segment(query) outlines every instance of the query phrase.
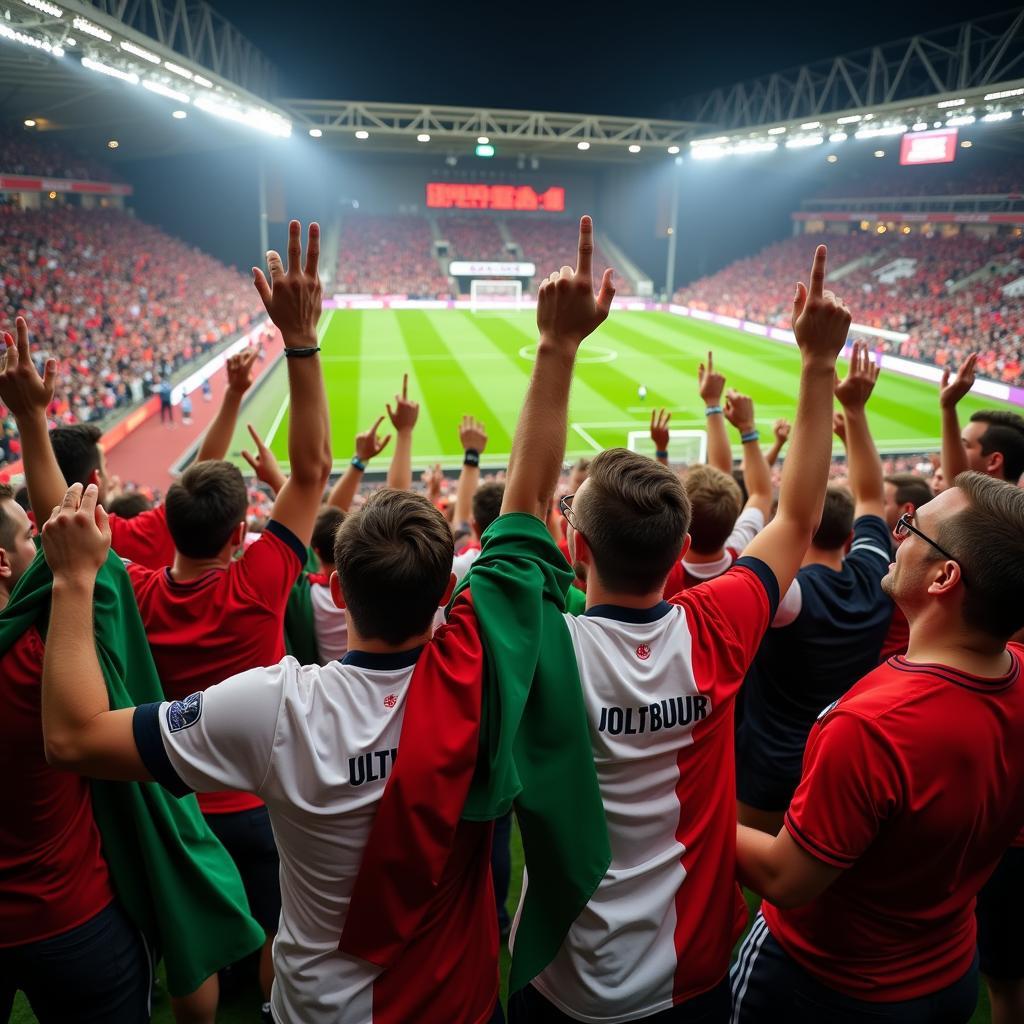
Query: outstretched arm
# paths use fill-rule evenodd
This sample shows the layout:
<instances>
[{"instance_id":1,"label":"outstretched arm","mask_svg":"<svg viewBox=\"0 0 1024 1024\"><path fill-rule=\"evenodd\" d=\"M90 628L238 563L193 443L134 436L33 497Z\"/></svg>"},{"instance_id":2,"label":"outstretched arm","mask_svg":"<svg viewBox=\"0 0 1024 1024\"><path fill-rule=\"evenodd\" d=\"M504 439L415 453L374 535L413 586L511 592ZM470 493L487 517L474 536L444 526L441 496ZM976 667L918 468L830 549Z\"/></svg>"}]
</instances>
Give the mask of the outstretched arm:
<instances>
[{"instance_id":1,"label":"outstretched arm","mask_svg":"<svg viewBox=\"0 0 1024 1024\"><path fill-rule=\"evenodd\" d=\"M669 425L671 418L671 414L662 409L656 411L652 409L650 429L650 435L655 447L655 456L657 461L663 465L668 466L669 462L668 448L670 437L670 430Z\"/></svg>"},{"instance_id":2,"label":"outstretched arm","mask_svg":"<svg viewBox=\"0 0 1024 1024\"><path fill-rule=\"evenodd\" d=\"M832 292L824 289L827 249L822 245L816 249L809 288L799 282L793 304L793 326L801 357L799 393L789 455L785 461L776 518L747 546L744 554L758 558L768 564L776 576L780 593L785 594L794 578L820 519L828 477L831 455L832 389L834 381L836 359L847 338L851 317L848 309Z\"/></svg>"},{"instance_id":3,"label":"outstretched arm","mask_svg":"<svg viewBox=\"0 0 1024 1024\"><path fill-rule=\"evenodd\" d=\"M759 444L759 436L756 429L753 400L748 396L729 389L723 414L740 434L742 445L744 482L749 496L745 507L760 509L766 523L769 518L773 499L770 468Z\"/></svg>"},{"instance_id":4,"label":"outstretched arm","mask_svg":"<svg viewBox=\"0 0 1024 1024\"><path fill-rule=\"evenodd\" d=\"M250 346L228 358L226 366L227 385L221 405L216 416L207 429L196 457L196 461L221 460L226 457L235 430L239 410L244 397L253 382L253 369L258 351L255 346Z\"/></svg>"},{"instance_id":5,"label":"outstretched arm","mask_svg":"<svg viewBox=\"0 0 1024 1024\"><path fill-rule=\"evenodd\" d=\"M318 350L317 326L320 320L322 293L318 270L321 231L315 222L309 225L306 259L302 264L301 226L294 220L289 223L288 266L286 270L278 253L272 250L267 255L270 282L258 268L254 268L254 281L268 314L282 334L288 371L290 406L288 437L290 475L274 502L272 518L292 532L304 546L308 546L317 514L332 465L328 408Z\"/></svg>"},{"instance_id":6,"label":"outstretched arm","mask_svg":"<svg viewBox=\"0 0 1024 1024\"><path fill-rule=\"evenodd\" d=\"M276 458L262 440L252 425L248 423L247 428L256 448L257 452L254 457L247 449L243 449L241 454L253 470L257 479L269 487L275 497L282 491L287 479L281 470Z\"/></svg>"},{"instance_id":7,"label":"outstretched arm","mask_svg":"<svg viewBox=\"0 0 1024 1024\"><path fill-rule=\"evenodd\" d=\"M942 471L945 479L950 485L959 473L967 471L968 465L961 434L960 425L956 405L970 391L974 384L977 353L972 353L967 358L951 381L948 367L943 371L939 395L942 428Z\"/></svg>"},{"instance_id":8,"label":"outstretched arm","mask_svg":"<svg viewBox=\"0 0 1024 1024\"><path fill-rule=\"evenodd\" d=\"M599 293L595 296L592 276L593 226L589 215L581 218L576 269L564 266L545 281L538 291L537 318L539 341L533 372L516 428L501 513L524 512L544 519L560 473L566 440L568 400L576 353L583 340L607 318L614 294L611 269L605 271Z\"/></svg>"},{"instance_id":9,"label":"outstretched arm","mask_svg":"<svg viewBox=\"0 0 1024 1024\"><path fill-rule=\"evenodd\" d=\"M791 425L785 418L780 418L775 421L773 429L774 437L773 445L768 451L765 456L767 462L769 467L773 467L777 461L782 449L789 437Z\"/></svg>"},{"instance_id":10,"label":"outstretched arm","mask_svg":"<svg viewBox=\"0 0 1024 1024\"><path fill-rule=\"evenodd\" d=\"M392 438L390 434L382 439L378 437L377 431L384 418L382 415L368 430L355 436L355 454L346 471L331 490L327 503L347 512L362 481L364 472L370 460L382 451Z\"/></svg>"},{"instance_id":11,"label":"outstretched arm","mask_svg":"<svg viewBox=\"0 0 1024 1024\"><path fill-rule=\"evenodd\" d=\"M396 444L387 478L387 487L402 490L410 490L412 486L412 458L411 453L413 433L419 414L419 404L408 400L407 396L408 382L408 373L403 375L402 393L395 396L395 410L388 403L386 410L395 432Z\"/></svg>"},{"instance_id":12,"label":"outstretched arm","mask_svg":"<svg viewBox=\"0 0 1024 1024\"><path fill-rule=\"evenodd\" d=\"M732 454L725 423L722 399L726 379L722 374L715 372L713 364L713 353L709 351L706 365L701 363L698 369L698 382L699 392L705 408L707 440L707 464L731 475L733 463Z\"/></svg>"},{"instance_id":13,"label":"outstretched arm","mask_svg":"<svg viewBox=\"0 0 1024 1024\"><path fill-rule=\"evenodd\" d=\"M479 461L488 440L484 425L471 416L464 416L459 428L460 443L464 452L464 459L457 486L453 521L453 525L457 527L470 522L472 515L472 500L478 486L480 477Z\"/></svg>"},{"instance_id":14,"label":"outstretched arm","mask_svg":"<svg viewBox=\"0 0 1024 1024\"><path fill-rule=\"evenodd\" d=\"M31 358L27 322L19 316L15 321L17 340L4 331L5 357L0 370L0 399L14 415L21 439L24 468L30 503L39 522L64 499L66 484L52 448L49 436L46 411L53 399L56 377L56 360L48 359L41 379Z\"/></svg>"},{"instance_id":15,"label":"outstretched arm","mask_svg":"<svg viewBox=\"0 0 1024 1024\"><path fill-rule=\"evenodd\" d=\"M855 504L855 516L870 515L884 517L884 478L882 464L872 437L866 414L866 404L872 392L879 373L879 367L872 359L866 342L857 340L854 345L846 378L835 383L835 393L843 408L842 437L847 450L849 483Z\"/></svg>"}]
</instances>

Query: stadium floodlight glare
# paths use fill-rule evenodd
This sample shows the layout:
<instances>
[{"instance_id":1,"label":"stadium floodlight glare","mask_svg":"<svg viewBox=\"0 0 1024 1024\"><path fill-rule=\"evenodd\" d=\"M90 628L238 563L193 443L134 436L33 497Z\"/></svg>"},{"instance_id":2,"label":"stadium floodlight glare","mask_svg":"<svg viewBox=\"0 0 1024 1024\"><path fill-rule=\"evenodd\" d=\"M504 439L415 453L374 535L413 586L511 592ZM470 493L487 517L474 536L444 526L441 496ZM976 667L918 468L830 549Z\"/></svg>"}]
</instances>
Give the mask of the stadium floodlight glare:
<instances>
[{"instance_id":1,"label":"stadium floodlight glare","mask_svg":"<svg viewBox=\"0 0 1024 1024\"><path fill-rule=\"evenodd\" d=\"M160 64L161 60L159 56L130 41L121 41L119 45L121 49L154 64Z\"/></svg>"},{"instance_id":2,"label":"stadium floodlight glare","mask_svg":"<svg viewBox=\"0 0 1024 1024\"><path fill-rule=\"evenodd\" d=\"M365 130L358 130L354 133L357 140L364 141L369 139L369 132Z\"/></svg>"},{"instance_id":3,"label":"stadium floodlight glare","mask_svg":"<svg viewBox=\"0 0 1024 1024\"><path fill-rule=\"evenodd\" d=\"M195 77L191 71L181 66L169 61L164 61L164 66L167 70L184 78L190 81Z\"/></svg>"},{"instance_id":4,"label":"stadium floodlight glare","mask_svg":"<svg viewBox=\"0 0 1024 1024\"><path fill-rule=\"evenodd\" d=\"M938 102L936 105L938 109L944 109L963 106L966 102L966 98L956 98L958 99L947 100Z\"/></svg>"},{"instance_id":5,"label":"stadium floodlight glare","mask_svg":"<svg viewBox=\"0 0 1024 1024\"><path fill-rule=\"evenodd\" d=\"M172 117L179 120L186 119L188 115L186 111L178 109L172 112Z\"/></svg>"},{"instance_id":6,"label":"stadium floodlight glare","mask_svg":"<svg viewBox=\"0 0 1024 1024\"><path fill-rule=\"evenodd\" d=\"M750 155L754 154L774 151L778 149L778 143L774 141L766 141L748 140L736 144L731 148L731 152L737 155Z\"/></svg>"},{"instance_id":7,"label":"stadium floodlight glare","mask_svg":"<svg viewBox=\"0 0 1024 1024\"><path fill-rule=\"evenodd\" d=\"M945 124L949 127L953 127L964 126L972 124L978 119L973 115L968 114L948 118Z\"/></svg>"},{"instance_id":8,"label":"stadium floodlight glare","mask_svg":"<svg viewBox=\"0 0 1024 1024\"><path fill-rule=\"evenodd\" d=\"M829 154L826 159L829 163L833 164L838 162L839 157L835 154Z\"/></svg>"},{"instance_id":9,"label":"stadium floodlight glare","mask_svg":"<svg viewBox=\"0 0 1024 1024\"><path fill-rule=\"evenodd\" d=\"M984 101L989 101L1014 97L1024 95L1024 88L1013 89L989 93L984 96Z\"/></svg>"},{"instance_id":10,"label":"stadium floodlight glare","mask_svg":"<svg viewBox=\"0 0 1024 1024\"><path fill-rule=\"evenodd\" d=\"M689 145L694 148L698 148L704 146L720 146L728 143L730 140L728 136L718 136L709 138L694 140L690 141Z\"/></svg>"},{"instance_id":11,"label":"stadium floodlight glare","mask_svg":"<svg viewBox=\"0 0 1024 1024\"><path fill-rule=\"evenodd\" d=\"M196 84L206 88L212 88L213 84L210 80L198 74L193 74L193 80Z\"/></svg>"},{"instance_id":12,"label":"stadium floodlight glare","mask_svg":"<svg viewBox=\"0 0 1024 1024\"><path fill-rule=\"evenodd\" d=\"M483 158L489 158L495 156L495 147L490 144L478 144L475 148L475 156Z\"/></svg>"},{"instance_id":13,"label":"stadium floodlight glare","mask_svg":"<svg viewBox=\"0 0 1024 1024\"><path fill-rule=\"evenodd\" d=\"M824 137L818 133L818 135L804 136L797 137L787 140L785 144L786 148L792 149L807 148L819 145L824 142Z\"/></svg>"},{"instance_id":14,"label":"stadium floodlight glare","mask_svg":"<svg viewBox=\"0 0 1024 1024\"><path fill-rule=\"evenodd\" d=\"M57 57L62 57L65 53L61 46L52 44L48 40L11 28L0 20L0 37L16 42L22 45L43 51Z\"/></svg>"},{"instance_id":15,"label":"stadium floodlight glare","mask_svg":"<svg viewBox=\"0 0 1024 1024\"><path fill-rule=\"evenodd\" d=\"M886 155L884 150L877 150L873 152L875 158L882 158Z\"/></svg>"},{"instance_id":16,"label":"stadium floodlight glare","mask_svg":"<svg viewBox=\"0 0 1024 1024\"><path fill-rule=\"evenodd\" d=\"M426 143L430 141L431 136L427 133L421 133L416 136L416 141L420 143Z\"/></svg>"},{"instance_id":17,"label":"stadium floodlight glare","mask_svg":"<svg viewBox=\"0 0 1024 1024\"><path fill-rule=\"evenodd\" d=\"M720 145L699 145L692 149L691 155L693 159L701 160L716 159L726 156L729 150Z\"/></svg>"},{"instance_id":18,"label":"stadium floodlight glare","mask_svg":"<svg viewBox=\"0 0 1024 1024\"><path fill-rule=\"evenodd\" d=\"M115 67L94 60L88 57L83 56L81 59L82 66L89 70L109 76L123 81L136 86L139 82L139 76L133 72L127 72Z\"/></svg>"},{"instance_id":19,"label":"stadium floodlight glare","mask_svg":"<svg viewBox=\"0 0 1024 1024\"><path fill-rule=\"evenodd\" d=\"M926 122L918 121L912 125L912 131L916 132L923 131L928 129L928 125Z\"/></svg>"},{"instance_id":20,"label":"stadium floodlight glare","mask_svg":"<svg viewBox=\"0 0 1024 1024\"><path fill-rule=\"evenodd\" d=\"M768 135L775 135L784 134L788 129L784 126L777 126L768 130Z\"/></svg>"},{"instance_id":21,"label":"stadium floodlight glare","mask_svg":"<svg viewBox=\"0 0 1024 1024\"><path fill-rule=\"evenodd\" d=\"M323 134L322 130L318 128L311 128L308 132L309 136L315 139L321 138Z\"/></svg>"},{"instance_id":22,"label":"stadium floodlight glare","mask_svg":"<svg viewBox=\"0 0 1024 1024\"><path fill-rule=\"evenodd\" d=\"M477 145L489 145L490 141L489 137L485 135L477 136Z\"/></svg>"},{"instance_id":23,"label":"stadium floodlight glare","mask_svg":"<svg viewBox=\"0 0 1024 1024\"><path fill-rule=\"evenodd\" d=\"M812 121L800 125L800 130L812 130L817 129L821 127L821 121Z\"/></svg>"},{"instance_id":24,"label":"stadium floodlight glare","mask_svg":"<svg viewBox=\"0 0 1024 1024\"><path fill-rule=\"evenodd\" d=\"M860 139L865 139L898 135L906 133L908 129L907 125L901 124L896 125L884 125L859 129L855 134L855 138Z\"/></svg>"},{"instance_id":25,"label":"stadium floodlight glare","mask_svg":"<svg viewBox=\"0 0 1024 1024\"><path fill-rule=\"evenodd\" d=\"M837 124L848 124L857 123L862 120L862 115L848 115L837 119Z\"/></svg>"},{"instance_id":26,"label":"stadium floodlight glare","mask_svg":"<svg viewBox=\"0 0 1024 1024\"><path fill-rule=\"evenodd\" d=\"M1012 118L1012 111L999 111L987 114L982 117L982 122L995 122L1004 121Z\"/></svg>"},{"instance_id":27,"label":"stadium floodlight glare","mask_svg":"<svg viewBox=\"0 0 1024 1024\"><path fill-rule=\"evenodd\" d=\"M107 146L109 149L114 150L119 147L119 143L117 139L112 139L108 141Z\"/></svg>"},{"instance_id":28,"label":"stadium floodlight glare","mask_svg":"<svg viewBox=\"0 0 1024 1024\"><path fill-rule=\"evenodd\" d=\"M25 127L31 128L37 125L36 119L25 119L23 123Z\"/></svg>"},{"instance_id":29,"label":"stadium floodlight glare","mask_svg":"<svg viewBox=\"0 0 1024 1024\"><path fill-rule=\"evenodd\" d=\"M81 17L76 17L73 21L73 25L77 29L103 41L108 42L112 42L112 36L109 32Z\"/></svg>"},{"instance_id":30,"label":"stadium floodlight glare","mask_svg":"<svg viewBox=\"0 0 1024 1024\"><path fill-rule=\"evenodd\" d=\"M670 155L674 155L679 154L681 148L677 145L673 145L668 147L667 152Z\"/></svg>"},{"instance_id":31,"label":"stadium floodlight glare","mask_svg":"<svg viewBox=\"0 0 1024 1024\"><path fill-rule=\"evenodd\" d=\"M75 47L77 44L77 40L68 36L64 41L64 47Z\"/></svg>"},{"instance_id":32,"label":"stadium floodlight glare","mask_svg":"<svg viewBox=\"0 0 1024 1024\"><path fill-rule=\"evenodd\" d=\"M963 140L960 144L961 148L967 149L972 147L973 144L971 140Z\"/></svg>"},{"instance_id":33,"label":"stadium floodlight glare","mask_svg":"<svg viewBox=\"0 0 1024 1024\"><path fill-rule=\"evenodd\" d=\"M581 151L585 151L589 150L591 144L587 141L581 141L577 143L577 149Z\"/></svg>"},{"instance_id":34,"label":"stadium floodlight glare","mask_svg":"<svg viewBox=\"0 0 1024 1024\"><path fill-rule=\"evenodd\" d=\"M628 151L633 154L641 153L641 146L636 144L632 144L628 147Z\"/></svg>"},{"instance_id":35,"label":"stadium floodlight glare","mask_svg":"<svg viewBox=\"0 0 1024 1024\"><path fill-rule=\"evenodd\" d=\"M291 121L263 108L244 108L229 106L205 96L200 96L194 102L195 106L214 116L265 132L278 137L290 137L292 129Z\"/></svg>"},{"instance_id":36,"label":"stadium floodlight glare","mask_svg":"<svg viewBox=\"0 0 1024 1024\"><path fill-rule=\"evenodd\" d=\"M848 133L841 131L837 131L829 134L829 141L835 143L846 141L848 138Z\"/></svg>"},{"instance_id":37,"label":"stadium floodlight glare","mask_svg":"<svg viewBox=\"0 0 1024 1024\"><path fill-rule=\"evenodd\" d=\"M182 103L190 103L190 97L186 94L156 81L144 80L142 83L146 89L154 93Z\"/></svg>"},{"instance_id":38,"label":"stadium floodlight glare","mask_svg":"<svg viewBox=\"0 0 1024 1024\"><path fill-rule=\"evenodd\" d=\"M55 18L61 18L64 12L60 7L55 4L48 2L48 0L21 0L24 4L43 13Z\"/></svg>"}]
</instances>

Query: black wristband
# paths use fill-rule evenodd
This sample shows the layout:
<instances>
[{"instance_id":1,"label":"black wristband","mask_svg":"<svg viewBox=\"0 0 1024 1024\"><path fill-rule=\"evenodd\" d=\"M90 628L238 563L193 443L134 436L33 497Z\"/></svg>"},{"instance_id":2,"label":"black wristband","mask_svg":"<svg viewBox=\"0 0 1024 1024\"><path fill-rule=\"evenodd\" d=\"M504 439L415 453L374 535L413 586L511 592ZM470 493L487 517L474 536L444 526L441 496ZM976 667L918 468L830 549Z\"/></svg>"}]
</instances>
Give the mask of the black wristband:
<instances>
[{"instance_id":1,"label":"black wristband","mask_svg":"<svg viewBox=\"0 0 1024 1024\"><path fill-rule=\"evenodd\" d=\"M362 472L366 470L366 464L360 459L358 455L354 455L351 460L351 465L359 471Z\"/></svg>"},{"instance_id":2,"label":"black wristband","mask_svg":"<svg viewBox=\"0 0 1024 1024\"><path fill-rule=\"evenodd\" d=\"M480 460L480 454L478 450L470 448L465 450L464 455L464 465L478 468Z\"/></svg>"},{"instance_id":3,"label":"black wristband","mask_svg":"<svg viewBox=\"0 0 1024 1024\"><path fill-rule=\"evenodd\" d=\"M301 358L310 357L320 352L320 345L314 347L292 348L284 348L284 354L286 358Z\"/></svg>"}]
</instances>

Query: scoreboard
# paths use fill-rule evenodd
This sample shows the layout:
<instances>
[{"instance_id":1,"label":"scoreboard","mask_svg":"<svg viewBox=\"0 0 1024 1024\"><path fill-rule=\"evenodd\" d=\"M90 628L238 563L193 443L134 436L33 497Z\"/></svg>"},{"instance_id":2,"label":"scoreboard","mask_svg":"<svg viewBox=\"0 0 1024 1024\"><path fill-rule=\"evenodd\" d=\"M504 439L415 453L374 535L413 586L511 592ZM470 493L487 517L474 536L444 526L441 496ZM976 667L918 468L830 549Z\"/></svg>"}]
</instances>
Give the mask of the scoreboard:
<instances>
[{"instance_id":1,"label":"scoreboard","mask_svg":"<svg viewBox=\"0 0 1024 1024\"><path fill-rule=\"evenodd\" d=\"M439 182L429 182L426 186L426 207L438 209L471 209L505 211L535 211L561 213L565 211L565 187L551 186L539 194L533 187L501 184L482 184Z\"/></svg>"}]
</instances>

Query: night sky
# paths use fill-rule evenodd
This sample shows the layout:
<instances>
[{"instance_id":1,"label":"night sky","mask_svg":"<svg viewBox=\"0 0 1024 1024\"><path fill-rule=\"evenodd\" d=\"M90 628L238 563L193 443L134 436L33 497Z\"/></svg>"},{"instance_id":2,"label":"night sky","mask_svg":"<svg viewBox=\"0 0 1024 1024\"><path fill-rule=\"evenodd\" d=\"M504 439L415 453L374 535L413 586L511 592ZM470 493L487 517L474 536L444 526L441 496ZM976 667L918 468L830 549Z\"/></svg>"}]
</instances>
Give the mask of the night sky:
<instances>
[{"instance_id":1,"label":"night sky","mask_svg":"<svg viewBox=\"0 0 1024 1024\"><path fill-rule=\"evenodd\" d=\"M343 2L296 0L274 6L234 0L213 0L213 4L278 65L281 96L482 106L663 117L674 100L718 86L1005 10L1010 0L951 3L940 0L862 0L840 3L763 2L745 5L703 0L699 3L647 4L615 0L603 16L601 4L487 4L477 0Z\"/></svg>"}]
</instances>

